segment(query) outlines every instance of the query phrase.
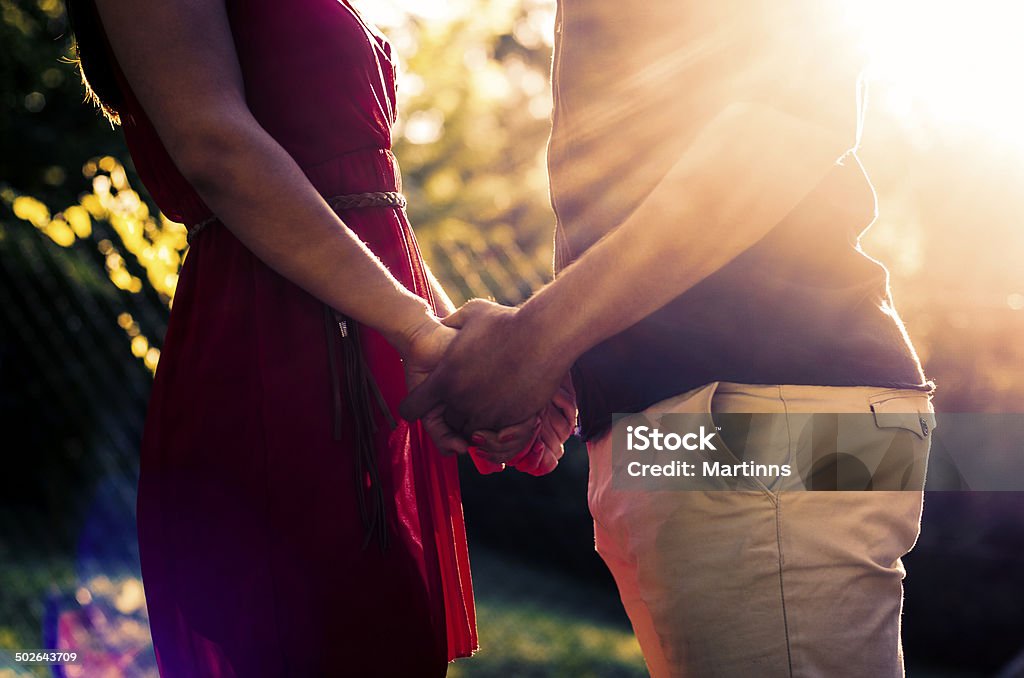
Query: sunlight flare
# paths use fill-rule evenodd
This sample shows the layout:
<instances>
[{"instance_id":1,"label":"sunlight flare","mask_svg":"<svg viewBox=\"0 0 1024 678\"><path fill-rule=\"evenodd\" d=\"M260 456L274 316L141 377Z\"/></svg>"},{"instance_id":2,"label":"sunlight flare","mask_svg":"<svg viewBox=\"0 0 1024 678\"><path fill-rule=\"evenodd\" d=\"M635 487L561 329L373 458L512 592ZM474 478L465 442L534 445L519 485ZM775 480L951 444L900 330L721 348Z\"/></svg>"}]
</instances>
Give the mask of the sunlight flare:
<instances>
[{"instance_id":1,"label":"sunlight flare","mask_svg":"<svg viewBox=\"0 0 1024 678\"><path fill-rule=\"evenodd\" d=\"M848 0L844 7L847 19L855 24L865 39L865 46L871 57L870 77L884 96L875 104L886 106L888 112L909 122L945 126L961 126L967 131L978 131L1007 142L1024 144L1024 91L1019 84L1019 68L1024 59L1024 42L1020 38L1020 28L1024 23L1024 4L1007 0L970 2L946 0Z\"/></svg>"}]
</instances>

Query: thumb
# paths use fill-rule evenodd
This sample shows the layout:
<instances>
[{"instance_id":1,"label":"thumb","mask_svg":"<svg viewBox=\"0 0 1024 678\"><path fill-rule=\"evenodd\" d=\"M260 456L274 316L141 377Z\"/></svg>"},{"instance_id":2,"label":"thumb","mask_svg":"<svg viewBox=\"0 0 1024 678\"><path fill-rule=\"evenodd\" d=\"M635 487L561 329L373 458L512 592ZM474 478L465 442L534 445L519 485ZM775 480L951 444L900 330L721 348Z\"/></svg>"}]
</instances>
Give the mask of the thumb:
<instances>
[{"instance_id":1,"label":"thumb","mask_svg":"<svg viewBox=\"0 0 1024 678\"><path fill-rule=\"evenodd\" d=\"M493 305L493 303L483 299L472 299L466 303L453 313L441 320L443 324L451 328L460 329L473 318L487 312L489 306Z\"/></svg>"},{"instance_id":2,"label":"thumb","mask_svg":"<svg viewBox=\"0 0 1024 678\"><path fill-rule=\"evenodd\" d=\"M412 390L399 407L399 411L403 419L410 422L419 420L441 403L440 393L441 383L436 373L431 373L423 382Z\"/></svg>"}]
</instances>

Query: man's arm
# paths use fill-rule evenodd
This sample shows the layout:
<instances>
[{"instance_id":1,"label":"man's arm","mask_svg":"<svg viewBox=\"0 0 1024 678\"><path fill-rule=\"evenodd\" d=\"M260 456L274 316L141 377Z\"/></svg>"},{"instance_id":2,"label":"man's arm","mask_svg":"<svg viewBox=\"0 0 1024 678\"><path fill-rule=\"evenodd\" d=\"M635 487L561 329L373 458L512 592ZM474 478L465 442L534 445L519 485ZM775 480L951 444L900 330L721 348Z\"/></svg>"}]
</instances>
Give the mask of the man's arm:
<instances>
[{"instance_id":1,"label":"man's arm","mask_svg":"<svg viewBox=\"0 0 1024 678\"><path fill-rule=\"evenodd\" d=\"M732 103L707 125L668 173L625 222L589 250L516 312L484 303L472 304L454 315L450 323L463 329L435 372L402 408L407 416L419 416L434 403L444 400L448 421L464 430L491 428L522 419L546 404L565 371L589 348L641 320L722 267L762 238L818 183L850 146L849 135L759 104Z\"/></svg>"},{"instance_id":2,"label":"man's arm","mask_svg":"<svg viewBox=\"0 0 1024 678\"><path fill-rule=\"evenodd\" d=\"M560 362L552 368L567 368L586 350L648 316L724 266L767 234L811 191L850 146L850 136L760 104L733 104L712 120L654 190L620 226L588 250L556 279L523 305L516 320L523 333L537 337Z\"/></svg>"}]
</instances>

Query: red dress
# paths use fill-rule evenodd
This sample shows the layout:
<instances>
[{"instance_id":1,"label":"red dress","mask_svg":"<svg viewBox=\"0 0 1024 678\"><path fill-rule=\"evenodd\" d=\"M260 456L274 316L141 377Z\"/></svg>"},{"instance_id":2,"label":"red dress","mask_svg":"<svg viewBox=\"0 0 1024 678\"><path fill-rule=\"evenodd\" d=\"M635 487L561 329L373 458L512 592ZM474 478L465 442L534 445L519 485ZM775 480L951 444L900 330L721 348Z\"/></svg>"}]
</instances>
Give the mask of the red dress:
<instances>
[{"instance_id":1,"label":"red dress","mask_svg":"<svg viewBox=\"0 0 1024 678\"><path fill-rule=\"evenodd\" d=\"M321 302L263 265L220 223L198 233L183 265L151 398L142 448L138 525L142 571L156 653L163 676L443 676L449 659L470 654L477 646L466 542L455 461L440 457L419 426L399 420L393 430L377 407L375 442L390 540L384 551L374 541L364 548L365 531L357 505L352 417L346 412L340 441L334 439L331 376ZM395 111L395 77L389 44L345 3L334 0L226 0L249 105L257 120L297 161L322 196L401 190L399 171L390 150ZM174 166L132 93L122 81L127 102L121 111L125 134L139 173L162 212L188 225L212 214ZM387 207L352 210L341 215L399 281L422 297L431 299L422 261L404 210ZM364 356L394 416L406 392L400 357L375 331L360 328ZM345 380L344 365L337 365L336 377Z\"/></svg>"}]
</instances>

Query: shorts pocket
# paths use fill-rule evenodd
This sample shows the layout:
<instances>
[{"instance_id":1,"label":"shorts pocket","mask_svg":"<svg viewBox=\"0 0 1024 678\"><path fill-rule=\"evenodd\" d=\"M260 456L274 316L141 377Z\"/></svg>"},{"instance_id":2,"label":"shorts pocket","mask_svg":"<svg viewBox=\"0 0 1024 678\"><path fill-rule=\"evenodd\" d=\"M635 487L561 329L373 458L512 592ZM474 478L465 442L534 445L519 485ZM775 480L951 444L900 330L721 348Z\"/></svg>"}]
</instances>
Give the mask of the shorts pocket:
<instances>
[{"instance_id":1,"label":"shorts pocket","mask_svg":"<svg viewBox=\"0 0 1024 678\"><path fill-rule=\"evenodd\" d=\"M868 400L876 425L880 428L901 428L913 433L922 440L929 437L931 433L936 427L936 421L930 395L918 392L901 391L885 392Z\"/></svg>"},{"instance_id":2,"label":"shorts pocket","mask_svg":"<svg viewBox=\"0 0 1024 678\"><path fill-rule=\"evenodd\" d=\"M884 446L885 451L873 473L874 489L923 491L926 475L926 468L932 433L937 426L929 394L911 391L886 392L868 400L876 429L882 440L887 440Z\"/></svg>"}]
</instances>

